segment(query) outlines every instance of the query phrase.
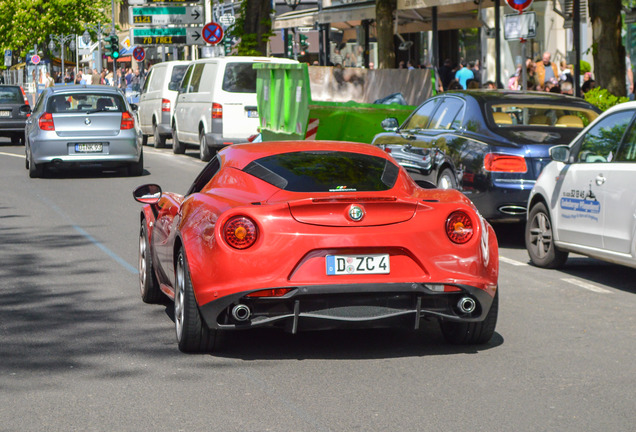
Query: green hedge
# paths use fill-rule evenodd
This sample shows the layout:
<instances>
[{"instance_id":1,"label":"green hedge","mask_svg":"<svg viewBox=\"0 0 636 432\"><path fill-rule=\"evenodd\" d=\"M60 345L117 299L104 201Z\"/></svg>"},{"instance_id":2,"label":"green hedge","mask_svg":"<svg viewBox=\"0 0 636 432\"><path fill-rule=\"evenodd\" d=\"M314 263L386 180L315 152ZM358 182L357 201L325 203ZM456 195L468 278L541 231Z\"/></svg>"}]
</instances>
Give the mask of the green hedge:
<instances>
[{"instance_id":1,"label":"green hedge","mask_svg":"<svg viewBox=\"0 0 636 432\"><path fill-rule=\"evenodd\" d=\"M588 91L584 96L585 100L593 105L597 106L601 111L605 111L615 105L625 102L629 101L629 97L619 97L614 95L604 88L597 87Z\"/></svg>"}]
</instances>

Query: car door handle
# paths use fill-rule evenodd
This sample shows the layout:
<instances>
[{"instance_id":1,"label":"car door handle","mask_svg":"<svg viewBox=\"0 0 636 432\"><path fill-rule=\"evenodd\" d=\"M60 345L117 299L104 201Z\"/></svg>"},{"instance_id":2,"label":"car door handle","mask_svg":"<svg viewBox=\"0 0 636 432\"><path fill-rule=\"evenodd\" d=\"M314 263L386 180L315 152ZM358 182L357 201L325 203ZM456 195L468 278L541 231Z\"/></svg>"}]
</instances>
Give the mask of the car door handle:
<instances>
[{"instance_id":1,"label":"car door handle","mask_svg":"<svg viewBox=\"0 0 636 432\"><path fill-rule=\"evenodd\" d=\"M600 186L604 184L606 180L602 173L598 175L597 174L595 181L598 186Z\"/></svg>"}]
</instances>

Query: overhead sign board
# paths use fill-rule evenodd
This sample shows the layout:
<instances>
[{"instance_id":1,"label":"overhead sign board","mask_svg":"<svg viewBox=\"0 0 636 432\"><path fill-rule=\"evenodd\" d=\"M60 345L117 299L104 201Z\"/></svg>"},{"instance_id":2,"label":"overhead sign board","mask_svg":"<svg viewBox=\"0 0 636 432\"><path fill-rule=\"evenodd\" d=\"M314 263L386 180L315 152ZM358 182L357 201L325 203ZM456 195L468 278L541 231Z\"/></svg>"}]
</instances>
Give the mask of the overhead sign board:
<instances>
[{"instance_id":1,"label":"overhead sign board","mask_svg":"<svg viewBox=\"0 0 636 432\"><path fill-rule=\"evenodd\" d=\"M206 43L202 36L203 26L195 27L173 27L151 28L135 28L131 29L132 45L205 45Z\"/></svg>"},{"instance_id":2,"label":"overhead sign board","mask_svg":"<svg viewBox=\"0 0 636 432\"><path fill-rule=\"evenodd\" d=\"M194 4L199 4L203 3L203 0L128 0L129 7L130 6L153 5L173 5Z\"/></svg>"},{"instance_id":3,"label":"overhead sign board","mask_svg":"<svg viewBox=\"0 0 636 432\"><path fill-rule=\"evenodd\" d=\"M130 7L130 24L135 26L144 25L157 25L180 24L203 24L204 14L202 6L174 6L160 7L151 6L147 7Z\"/></svg>"},{"instance_id":4,"label":"overhead sign board","mask_svg":"<svg viewBox=\"0 0 636 432\"><path fill-rule=\"evenodd\" d=\"M536 16L535 12L527 12L522 14L512 14L504 16L504 36L506 40L530 39L536 37Z\"/></svg>"}]
</instances>

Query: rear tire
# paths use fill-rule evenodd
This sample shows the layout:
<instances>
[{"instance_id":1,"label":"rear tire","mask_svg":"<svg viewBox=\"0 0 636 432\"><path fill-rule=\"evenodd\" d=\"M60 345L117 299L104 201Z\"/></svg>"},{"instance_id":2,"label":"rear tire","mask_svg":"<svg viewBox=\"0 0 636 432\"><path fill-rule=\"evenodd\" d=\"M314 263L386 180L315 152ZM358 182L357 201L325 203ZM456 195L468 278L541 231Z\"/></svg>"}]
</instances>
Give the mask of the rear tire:
<instances>
[{"instance_id":1,"label":"rear tire","mask_svg":"<svg viewBox=\"0 0 636 432\"><path fill-rule=\"evenodd\" d=\"M140 229L139 244L139 256L138 267L140 282L141 298L145 303L154 304L161 302L163 295L159 287L159 285L153 270L153 266L150 245L147 232L146 224L145 220L142 220Z\"/></svg>"},{"instance_id":2,"label":"rear tire","mask_svg":"<svg viewBox=\"0 0 636 432\"><path fill-rule=\"evenodd\" d=\"M559 250L554 244L554 236L550 216L544 203L540 202L533 206L529 213L528 220L526 224L525 237L526 248L532 263L538 267L554 269L562 267L568 259L568 252Z\"/></svg>"},{"instance_id":3,"label":"rear tire","mask_svg":"<svg viewBox=\"0 0 636 432\"><path fill-rule=\"evenodd\" d=\"M165 137L162 136L159 132L156 124L154 123L153 122L153 127L154 147L157 148L165 148L166 144Z\"/></svg>"},{"instance_id":4,"label":"rear tire","mask_svg":"<svg viewBox=\"0 0 636 432\"><path fill-rule=\"evenodd\" d=\"M139 176L143 175L144 169L143 153L142 153L138 162L134 163L128 167L128 175L131 176Z\"/></svg>"},{"instance_id":5,"label":"rear tire","mask_svg":"<svg viewBox=\"0 0 636 432\"><path fill-rule=\"evenodd\" d=\"M142 137L142 145L144 146L148 145L148 135L143 134Z\"/></svg>"},{"instance_id":6,"label":"rear tire","mask_svg":"<svg viewBox=\"0 0 636 432\"><path fill-rule=\"evenodd\" d=\"M484 344L490 341L494 333L498 315L498 294L499 290L497 289L490 309L484 320L480 322L467 322L440 321L440 326L445 340L449 343L457 345L471 345Z\"/></svg>"},{"instance_id":7,"label":"rear tire","mask_svg":"<svg viewBox=\"0 0 636 432\"><path fill-rule=\"evenodd\" d=\"M175 324L178 346L182 352L191 353L212 352L216 337L216 330L208 328L201 318L195 298L191 281L189 270L183 249L181 249L178 254L175 272L175 288L174 311Z\"/></svg>"},{"instance_id":8,"label":"rear tire","mask_svg":"<svg viewBox=\"0 0 636 432\"><path fill-rule=\"evenodd\" d=\"M172 147L174 155L175 154L184 154L185 152L185 145L179 141L178 137L177 136L176 124L173 124L172 131L172 139L173 143Z\"/></svg>"},{"instance_id":9,"label":"rear tire","mask_svg":"<svg viewBox=\"0 0 636 432\"><path fill-rule=\"evenodd\" d=\"M29 177L32 178L38 178L43 177L44 171L44 169L42 165L34 164L32 154L29 152L28 168L29 172Z\"/></svg>"},{"instance_id":10,"label":"rear tire","mask_svg":"<svg viewBox=\"0 0 636 432\"><path fill-rule=\"evenodd\" d=\"M202 161L206 162L210 161L213 155L211 150L206 141L204 132L202 129L199 133L200 158Z\"/></svg>"}]
</instances>

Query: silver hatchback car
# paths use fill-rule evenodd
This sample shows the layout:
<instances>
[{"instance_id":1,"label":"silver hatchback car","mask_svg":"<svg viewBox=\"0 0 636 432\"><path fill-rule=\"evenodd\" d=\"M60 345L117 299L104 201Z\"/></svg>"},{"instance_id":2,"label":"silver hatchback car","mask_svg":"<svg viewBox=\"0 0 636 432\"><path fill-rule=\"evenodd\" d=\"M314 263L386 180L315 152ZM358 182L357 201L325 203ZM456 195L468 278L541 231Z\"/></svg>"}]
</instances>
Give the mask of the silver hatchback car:
<instances>
[{"instance_id":1,"label":"silver hatchback car","mask_svg":"<svg viewBox=\"0 0 636 432\"><path fill-rule=\"evenodd\" d=\"M64 168L96 167L103 168L127 168L128 174L134 176L143 175L142 133L136 121L135 105L130 105L119 91L111 87L100 85L70 85L72 86L48 87L38 98L32 114L27 121L25 132L26 167L30 177L41 177L47 167Z\"/></svg>"}]
</instances>

